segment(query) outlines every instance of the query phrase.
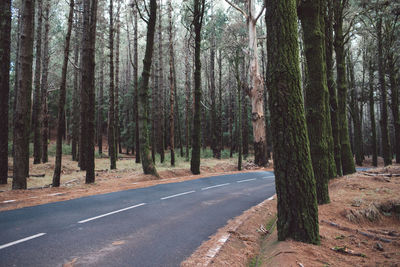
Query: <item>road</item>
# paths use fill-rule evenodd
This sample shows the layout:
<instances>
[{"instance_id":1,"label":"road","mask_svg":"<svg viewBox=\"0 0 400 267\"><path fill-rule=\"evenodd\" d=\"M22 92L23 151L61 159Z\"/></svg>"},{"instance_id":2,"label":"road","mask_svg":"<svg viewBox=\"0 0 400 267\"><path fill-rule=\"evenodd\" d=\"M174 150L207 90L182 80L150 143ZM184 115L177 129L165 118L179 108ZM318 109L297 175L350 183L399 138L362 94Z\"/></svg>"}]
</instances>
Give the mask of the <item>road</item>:
<instances>
[{"instance_id":1,"label":"road","mask_svg":"<svg viewBox=\"0 0 400 267\"><path fill-rule=\"evenodd\" d=\"M186 258L204 241L232 218L275 194L274 176L272 172L252 172L217 176L182 182L166 184L87 197L15 210L0 212L0 266L61 266L72 261L76 266L177 266Z\"/></svg>"}]
</instances>

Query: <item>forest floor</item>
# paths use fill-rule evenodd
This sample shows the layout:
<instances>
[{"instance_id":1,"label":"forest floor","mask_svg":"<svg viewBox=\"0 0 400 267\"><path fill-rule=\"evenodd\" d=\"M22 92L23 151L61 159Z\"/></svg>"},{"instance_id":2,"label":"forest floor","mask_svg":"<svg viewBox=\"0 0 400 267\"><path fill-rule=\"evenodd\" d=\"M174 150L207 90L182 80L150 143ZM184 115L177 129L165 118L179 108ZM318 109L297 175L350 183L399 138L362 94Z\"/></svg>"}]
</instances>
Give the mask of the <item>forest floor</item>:
<instances>
[{"instance_id":1,"label":"forest floor","mask_svg":"<svg viewBox=\"0 0 400 267\"><path fill-rule=\"evenodd\" d=\"M276 195L272 200L267 200L246 211L242 215L230 220L226 226L220 229L197 249L181 266L295 266L299 267L318 266L400 266L400 165L394 165L386 168L381 167L331 180L329 186L331 203L319 206L319 214L321 245L311 245L290 240L282 242L277 241L276 218Z\"/></svg>"},{"instance_id":2,"label":"forest floor","mask_svg":"<svg viewBox=\"0 0 400 267\"><path fill-rule=\"evenodd\" d=\"M147 187L159 184L178 182L196 179L204 177L237 172L237 158L231 158L225 159L201 158L201 175L192 175L190 171L190 162L180 158L176 162L175 167L171 168L170 164L167 160L163 164L157 163L156 167L161 178L155 181L153 176L143 174L142 165L135 163L135 157L123 154L119 154L120 158L117 162L117 170L109 170L109 158L96 158L95 165L96 180L94 184L85 185L85 171L80 171L77 162L72 161L69 155L63 156L62 165L61 186L57 188L51 188L54 166L54 157L49 157L49 163L33 165L33 158L30 159L30 175L33 175L27 179L27 184L28 190L11 190L12 179L8 178L8 185L0 185L0 211L9 210L53 202L68 200L80 197L119 191L124 190ZM244 161L244 167L245 171L261 170L273 170L271 169L259 168L255 166L249 161ZM12 177L12 158L9 158L9 176Z\"/></svg>"}]
</instances>

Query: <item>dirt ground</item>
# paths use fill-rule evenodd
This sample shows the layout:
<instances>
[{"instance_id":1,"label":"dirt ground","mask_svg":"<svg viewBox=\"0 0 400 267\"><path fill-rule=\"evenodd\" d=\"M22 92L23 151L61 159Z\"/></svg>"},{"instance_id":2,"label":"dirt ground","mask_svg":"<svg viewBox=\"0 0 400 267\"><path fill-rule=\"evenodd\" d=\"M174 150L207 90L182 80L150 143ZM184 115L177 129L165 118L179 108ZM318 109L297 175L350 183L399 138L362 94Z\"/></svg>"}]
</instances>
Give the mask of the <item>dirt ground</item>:
<instances>
[{"instance_id":1,"label":"dirt ground","mask_svg":"<svg viewBox=\"0 0 400 267\"><path fill-rule=\"evenodd\" d=\"M319 214L321 245L311 245L290 240L283 242L277 241L276 220L276 197L271 200L267 200L230 221L213 236L201 245L192 256L182 263L182 266L301 266L400 266L400 164L384 168L372 169L368 171L333 179L329 184L331 203L319 206Z\"/></svg>"},{"instance_id":2,"label":"dirt ground","mask_svg":"<svg viewBox=\"0 0 400 267\"><path fill-rule=\"evenodd\" d=\"M158 163L156 166L161 179L154 180L155 177L143 174L142 168L141 164L135 163L135 158L121 154L121 158L117 162L117 170L109 170L109 158L97 158L95 164L96 180L94 184L85 185L85 172L78 169L77 162L71 161L71 156L64 156L62 162L61 186L58 188L51 188L52 179L54 168L54 157L50 157L48 163L34 165L32 159L30 159L30 173L32 176L27 179L28 190L11 190L12 179L8 178L8 185L0 185L0 211L8 210L71 199L85 196L112 192L130 189L146 187L159 184L177 182L222 174L235 173L237 169L237 159L234 158L217 160L212 158L201 159L201 175L192 175L190 171L190 162L182 160L178 160L172 169L168 161L162 164ZM248 162L244 162L244 167L245 171L252 171L261 169ZM10 157L9 162L10 169L9 176L12 177L12 160ZM263 168L262 170L273 170Z\"/></svg>"}]
</instances>

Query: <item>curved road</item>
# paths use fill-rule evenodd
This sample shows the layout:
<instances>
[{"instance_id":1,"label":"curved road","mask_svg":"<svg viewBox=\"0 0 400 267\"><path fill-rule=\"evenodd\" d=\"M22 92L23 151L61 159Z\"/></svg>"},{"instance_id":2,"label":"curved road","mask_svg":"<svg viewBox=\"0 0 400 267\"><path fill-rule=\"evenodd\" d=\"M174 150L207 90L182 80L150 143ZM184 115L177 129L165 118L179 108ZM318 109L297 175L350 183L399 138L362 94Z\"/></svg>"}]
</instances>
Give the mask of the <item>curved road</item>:
<instances>
[{"instance_id":1,"label":"curved road","mask_svg":"<svg viewBox=\"0 0 400 267\"><path fill-rule=\"evenodd\" d=\"M184 182L159 185L155 186L81 198L4 212L0 212L0 266L61 266L66 263L73 262L75 266L177 266L187 257L204 241L232 218L275 194L274 176L272 172L252 172L210 177Z\"/></svg>"}]
</instances>

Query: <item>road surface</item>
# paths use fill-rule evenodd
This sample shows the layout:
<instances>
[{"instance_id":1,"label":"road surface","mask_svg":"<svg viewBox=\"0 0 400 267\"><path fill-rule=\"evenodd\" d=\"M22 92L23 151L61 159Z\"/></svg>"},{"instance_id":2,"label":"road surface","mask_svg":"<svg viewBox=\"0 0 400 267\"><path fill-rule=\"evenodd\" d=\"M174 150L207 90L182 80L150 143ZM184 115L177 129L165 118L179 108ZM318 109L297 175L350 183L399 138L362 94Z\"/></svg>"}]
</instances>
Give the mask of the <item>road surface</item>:
<instances>
[{"instance_id":1,"label":"road surface","mask_svg":"<svg viewBox=\"0 0 400 267\"><path fill-rule=\"evenodd\" d=\"M164 184L155 186L81 198L15 210L0 212L0 266L61 266L66 263L73 262L75 266L177 266L186 258L205 240L231 219L275 194L274 176L272 172L251 172L217 176L176 183Z\"/></svg>"}]
</instances>

